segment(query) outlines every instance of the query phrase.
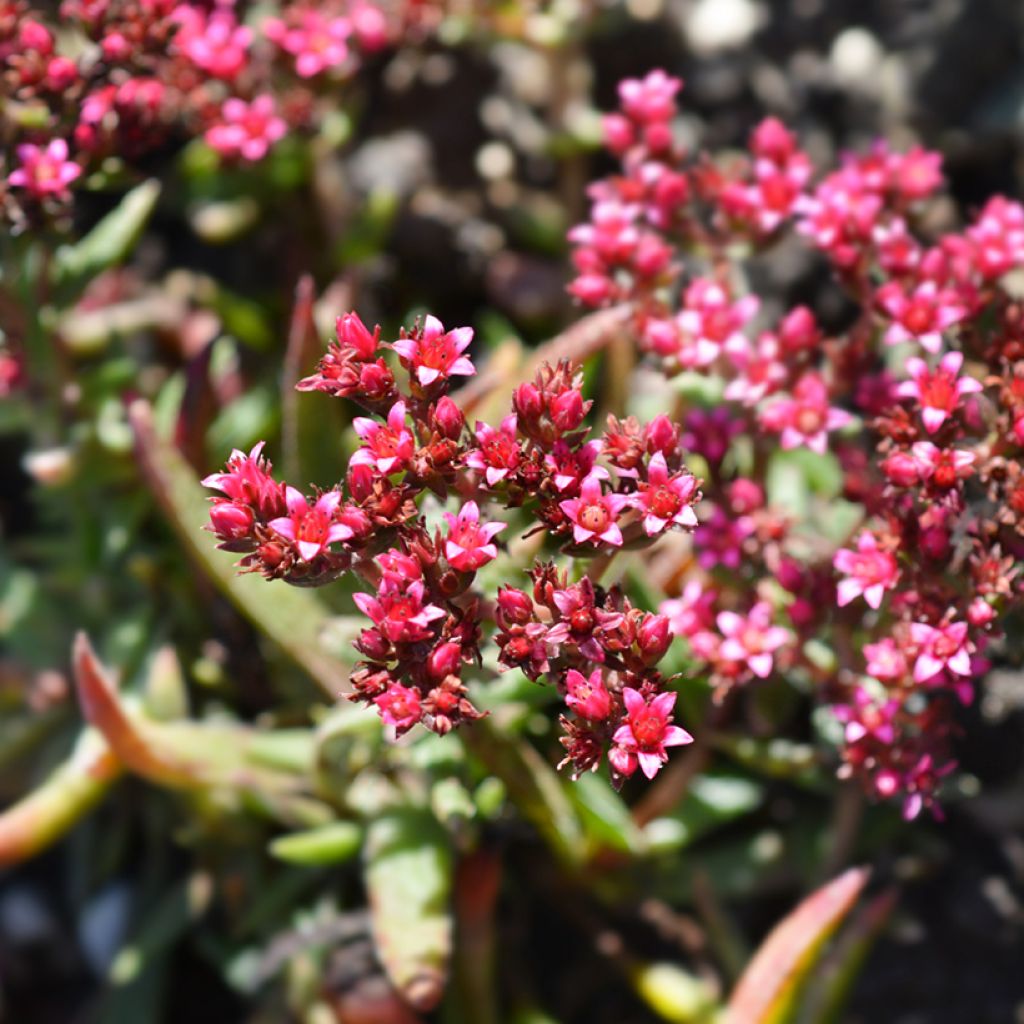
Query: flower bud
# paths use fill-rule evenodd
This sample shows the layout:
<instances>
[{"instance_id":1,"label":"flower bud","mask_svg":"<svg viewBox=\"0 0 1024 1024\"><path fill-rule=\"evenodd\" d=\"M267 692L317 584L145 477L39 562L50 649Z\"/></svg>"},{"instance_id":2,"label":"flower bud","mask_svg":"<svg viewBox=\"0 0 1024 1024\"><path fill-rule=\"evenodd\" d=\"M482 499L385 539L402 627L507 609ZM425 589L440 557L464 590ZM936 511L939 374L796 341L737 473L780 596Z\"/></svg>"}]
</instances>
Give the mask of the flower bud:
<instances>
[{"instance_id":1,"label":"flower bud","mask_svg":"<svg viewBox=\"0 0 1024 1024\"><path fill-rule=\"evenodd\" d=\"M658 614L647 614L639 627L637 641L641 657L646 665L650 666L656 664L666 653L673 639L670 628L669 620L666 616Z\"/></svg>"},{"instance_id":2,"label":"flower bud","mask_svg":"<svg viewBox=\"0 0 1024 1024\"><path fill-rule=\"evenodd\" d=\"M909 487L916 485L920 479L918 465L912 456L905 452L896 452L882 462L881 467L889 481L898 486Z\"/></svg>"},{"instance_id":3,"label":"flower bud","mask_svg":"<svg viewBox=\"0 0 1024 1024\"><path fill-rule=\"evenodd\" d=\"M359 390L364 397L374 400L384 400L394 392L394 376L382 359L375 362L368 362L359 367Z\"/></svg>"},{"instance_id":4,"label":"flower bud","mask_svg":"<svg viewBox=\"0 0 1024 1024\"><path fill-rule=\"evenodd\" d=\"M778 329L778 338L785 352L794 353L813 349L820 343L820 334L812 312L806 306L799 306L791 311L783 320Z\"/></svg>"},{"instance_id":5,"label":"flower bud","mask_svg":"<svg viewBox=\"0 0 1024 1024\"><path fill-rule=\"evenodd\" d=\"M534 613L534 604L528 595L522 591L508 586L499 587L497 598L497 608L499 620L499 624L506 628L513 625L524 625L532 620Z\"/></svg>"},{"instance_id":6,"label":"flower bud","mask_svg":"<svg viewBox=\"0 0 1024 1024\"><path fill-rule=\"evenodd\" d=\"M608 114L602 120L602 130L604 142L608 149L617 154L622 154L633 144L635 139L632 124L629 119L619 114Z\"/></svg>"},{"instance_id":7,"label":"flower bud","mask_svg":"<svg viewBox=\"0 0 1024 1024\"><path fill-rule=\"evenodd\" d=\"M46 76L46 83L49 88L58 92L68 89L78 79L78 71L76 63L67 57L54 57L48 62Z\"/></svg>"},{"instance_id":8,"label":"flower bud","mask_svg":"<svg viewBox=\"0 0 1024 1024\"><path fill-rule=\"evenodd\" d=\"M584 401L581 392L572 387L552 399L550 405L551 420L560 432L566 433L576 429L582 423L585 413Z\"/></svg>"},{"instance_id":9,"label":"flower bud","mask_svg":"<svg viewBox=\"0 0 1024 1024\"><path fill-rule=\"evenodd\" d=\"M600 669L596 669L588 678L575 670L570 670L566 679L567 694L566 703L580 716L594 722L606 720L612 711L612 700L601 676Z\"/></svg>"},{"instance_id":10,"label":"flower bud","mask_svg":"<svg viewBox=\"0 0 1024 1024\"><path fill-rule=\"evenodd\" d=\"M391 653L391 645L379 630L370 628L363 630L355 644L359 651L369 659L379 661L387 660Z\"/></svg>"},{"instance_id":11,"label":"flower bud","mask_svg":"<svg viewBox=\"0 0 1024 1024\"><path fill-rule=\"evenodd\" d=\"M440 399L433 411L432 425L435 430L449 440L457 441L462 433L465 423L464 416L455 402L450 398L446 396Z\"/></svg>"},{"instance_id":12,"label":"flower bud","mask_svg":"<svg viewBox=\"0 0 1024 1024\"><path fill-rule=\"evenodd\" d=\"M672 132L670 124L659 122L646 125L643 130L644 140L648 148L653 152L663 152L672 146Z\"/></svg>"},{"instance_id":13,"label":"flower bud","mask_svg":"<svg viewBox=\"0 0 1024 1024\"><path fill-rule=\"evenodd\" d=\"M439 645L432 651L427 660L427 674L432 681L439 682L449 675L458 675L461 663L461 648L459 644L448 641Z\"/></svg>"},{"instance_id":14,"label":"flower bud","mask_svg":"<svg viewBox=\"0 0 1024 1024\"><path fill-rule=\"evenodd\" d=\"M926 556L936 561L945 561L950 556L950 543L948 531L944 527L936 526L921 531L919 538L919 548Z\"/></svg>"},{"instance_id":15,"label":"flower bud","mask_svg":"<svg viewBox=\"0 0 1024 1024\"><path fill-rule=\"evenodd\" d=\"M345 347L352 349L359 358L364 361L372 360L377 350L380 333L379 325L371 334L357 313L349 313L336 319L336 332L339 343Z\"/></svg>"},{"instance_id":16,"label":"flower bud","mask_svg":"<svg viewBox=\"0 0 1024 1024\"><path fill-rule=\"evenodd\" d=\"M533 424L540 417L543 411L543 400L539 390L533 383L524 383L517 388L513 395L513 404L519 418Z\"/></svg>"},{"instance_id":17,"label":"flower bud","mask_svg":"<svg viewBox=\"0 0 1024 1024\"><path fill-rule=\"evenodd\" d=\"M53 37L47 28L37 21L26 19L21 23L19 31L19 46L22 51L35 51L44 56L49 56L53 50Z\"/></svg>"},{"instance_id":18,"label":"flower bud","mask_svg":"<svg viewBox=\"0 0 1024 1024\"><path fill-rule=\"evenodd\" d=\"M764 493L761 487L754 481L747 478L739 478L729 486L728 493L730 509L736 515L748 515L764 506Z\"/></svg>"},{"instance_id":19,"label":"flower bud","mask_svg":"<svg viewBox=\"0 0 1024 1024\"><path fill-rule=\"evenodd\" d=\"M253 513L247 506L231 501L223 501L214 503L210 510L211 524L217 536L224 540L235 540L248 536L254 527L255 522Z\"/></svg>"},{"instance_id":20,"label":"flower bud","mask_svg":"<svg viewBox=\"0 0 1024 1024\"><path fill-rule=\"evenodd\" d=\"M648 425L645 432L645 439L648 452L652 454L659 451L668 457L676 453L678 445L678 427L664 414L659 414Z\"/></svg>"},{"instance_id":21,"label":"flower bud","mask_svg":"<svg viewBox=\"0 0 1024 1024\"><path fill-rule=\"evenodd\" d=\"M995 609L986 601L981 597L976 597L969 606L967 612L967 619L970 624L975 627L980 628L987 626L995 619L996 615Z\"/></svg>"},{"instance_id":22,"label":"flower bud","mask_svg":"<svg viewBox=\"0 0 1024 1024\"><path fill-rule=\"evenodd\" d=\"M369 465L359 464L349 468L347 476L348 489L356 502L363 503L372 495L375 476L373 469Z\"/></svg>"}]
</instances>

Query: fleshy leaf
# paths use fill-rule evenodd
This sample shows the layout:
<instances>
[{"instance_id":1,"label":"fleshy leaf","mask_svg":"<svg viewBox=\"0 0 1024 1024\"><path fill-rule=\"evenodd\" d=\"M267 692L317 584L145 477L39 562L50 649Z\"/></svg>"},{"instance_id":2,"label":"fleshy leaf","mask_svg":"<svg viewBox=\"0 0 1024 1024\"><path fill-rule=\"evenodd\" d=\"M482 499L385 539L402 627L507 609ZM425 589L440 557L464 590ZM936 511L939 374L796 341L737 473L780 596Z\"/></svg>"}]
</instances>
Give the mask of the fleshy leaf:
<instances>
[{"instance_id":1,"label":"fleshy leaf","mask_svg":"<svg viewBox=\"0 0 1024 1024\"><path fill-rule=\"evenodd\" d=\"M424 1013L438 1005L446 986L452 942L452 919L449 905L452 885L452 861L447 836L430 813L400 807L381 816L369 825L365 850L365 877L371 912L371 922L378 954L393 985L416 1010Z\"/></svg>"},{"instance_id":2,"label":"fleshy leaf","mask_svg":"<svg viewBox=\"0 0 1024 1024\"><path fill-rule=\"evenodd\" d=\"M729 1002L730 1020L736 1024L781 1024L788 1019L807 979L822 955L825 945L854 904L868 881L869 871L863 868L852 868L807 897L775 927L762 944L740 979Z\"/></svg>"}]
</instances>

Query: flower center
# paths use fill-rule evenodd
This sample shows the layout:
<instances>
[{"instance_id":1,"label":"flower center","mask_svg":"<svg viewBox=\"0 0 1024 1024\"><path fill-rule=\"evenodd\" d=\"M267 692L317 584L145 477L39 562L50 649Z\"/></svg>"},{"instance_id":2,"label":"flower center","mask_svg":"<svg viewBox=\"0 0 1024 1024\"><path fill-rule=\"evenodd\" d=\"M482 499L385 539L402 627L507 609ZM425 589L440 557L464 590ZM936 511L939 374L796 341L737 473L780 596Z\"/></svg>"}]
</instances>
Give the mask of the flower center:
<instances>
[{"instance_id":1,"label":"flower center","mask_svg":"<svg viewBox=\"0 0 1024 1024\"><path fill-rule=\"evenodd\" d=\"M609 511L603 504L595 503L583 506L579 513L579 523L587 530L597 534L603 533L611 523L611 515Z\"/></svg>"},{"instance_id":2,"label":"flower center","mask_svg":"<svg viewBox=\"0 0 1024 1024\"><path fill-rule=\"evenodd\" d=\"M911 334L918 335L928 332L932 325L932 310L928 304L919 301L912 304L906 312L904 318L904 325Z\"/></svg>"},{"instance_id":3,"label":"flower center","mask_svg":"<svg viewBox=\"0 0 1024 1024\"><path fill-rule=\"evenodd\" d=\"M645 750L659 745L664 732L664 722L658 715L647 710L641 712L630 721L631 730L638 747Z\"/></svg>"},{"instance_id":4,"label":"flower center","mask_svg":"<svg viewBox=\"0 0 1024 1024\"><path fill-rule=\"evenodd\" d=\"M650 494L649 506L654 515L662 519L670 519L678 513L681 503L678 495L666 486L659 486Z\"/></svg>"},{"instance_id":5,"label":"flower center","mask_svg":"<svg viewBox=\"0 0 1024 1024\"><path fill-rule=\"evenodd\" d=\"M821 410L809 407L803 407L798 412L796 418L796 425L798 430L805 435L812 435L818 433L822 428L824 424L824 416Z\"/></svg>"}]
</instances>

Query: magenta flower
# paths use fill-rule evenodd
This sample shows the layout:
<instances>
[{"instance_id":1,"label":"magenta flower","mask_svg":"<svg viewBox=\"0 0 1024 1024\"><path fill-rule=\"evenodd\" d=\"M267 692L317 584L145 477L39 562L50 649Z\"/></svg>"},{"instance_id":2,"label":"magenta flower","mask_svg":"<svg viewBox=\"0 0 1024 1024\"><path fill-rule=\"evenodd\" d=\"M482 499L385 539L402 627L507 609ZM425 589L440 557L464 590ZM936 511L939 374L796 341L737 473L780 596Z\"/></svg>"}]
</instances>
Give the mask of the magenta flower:
<instances>
[{"instance_id":1,"label":"magenta flower","mask_svg":"<svg viewBox=\"0 0 1024 1024\"><path fill-rule=\"evenodd\" d=\"M406 407L404 401L397 401L389 412L386 425L367 417L358 417L353 420L353 427L365 444L353 456L350 462L351 466L366 465L372 466L385 476L405 468L415 451L415 443L412 435L405 425Z\"/></svg>"},{"instance_id":2,"label":"magenta flower","mask_svg":"<svg viewBox=\"0 0 1024 1024\"><path fill-rule=\"evenodd\" d=\"M560 508L573 524L573 537L576 544L587 542L597 545L603 542L615 546L622 546L623 538L616 521L623 509L631 505L633 500L630 496L603 492L600 480L593 473L582 482L579 497L560 502Z\"/></svg>"},{"instance_id":3,"label":"magenta flower","mask_svg":"<svg viewBox=\"0 0 1024 1024\"><path fill-rule=\"evenodd\" d=\"M24 188L37 198L49 196L64 198L68 196L68 185L82 174L82 168L75 162L68 159L68 144L63 138L56 138L51 140L45 148L30 144L19 145L16 150L21 165L9 174L7 180L10 186Z\"/></svg>"},{"instance_id":4,"label":"magenta flower","mask_svg":"<svg viewBox=\"0 0 1024 1024\"><path fill-rule=\"evenodd\" d=\"M498 430L478 420L475 433L478 446L469 453L465 461L468 466L484 473L486 482L489 487L494 487L519 466L521 453L517 438L517 416L513 413L503 419Z\"/></svg>"},{"instance_id":5,"label":"magenta flower","mask_svg":"<svg viewBox=\"0 0 1024 1024\"><path fill-rule=\"evenodd\" d=\"M935 433L956 410L960 403L961 396L982 391L982 383L971 377L957 378L963 363L963 353L952 351L944 355L935 371L931 371L921 358L912 358L907 361L907 368L912 380L902 382L896 390L900 397L917 399L921 406L921 418L928 433Z\"/></svg>"},{"instance_id":6,"label":"magenta flower","mask_svg":"<svg viewBox=\"0 0 1024 1024\"><path fill-rule=\"evenodd\" d=\"M652 779L668 759L667 747L685 745L693 742L693 737L681 727L672 724L672 712L678 695L673 692L661 693L648 702L638 690L626 687L622 694L626 710L625 719L613 735L614 746L608 756L617 772L623 775L632 775L638 765L647 779Z\"/></svg>"},{"instance_id":7,"label":"magenta flower","mask_svg":"<svg viewBox=\"0 0 1024 1024\"><path fill-rule=\"evenodd\" d=\"M678 636L689 637L700 631L708 629L713 626L715 617L713 608L717 593L702 584L699 580L692 579L687 582L680 597L666 600L660 604L658 612L668 618L671 631Z\"/></svg>"},{"instance_id":8,"label":"magenta flower","mask_svg":"<svg viewBox=\"0 0 1024 1024\"><path fill-rule=\"evenodd\" d=\"M187 4L179 5L173 16L180 26L173 43L196 67L217 78L232 82L245 67L248 57L248 49L252 41L252 30L245 26L239 25L233 12L221 6L207 15L200 8Z\"/></svg>"},{"instance_id":9,"label":"magenta flower","mask_svg":"<svg viewBox=\"0 0 1024 1024\"><path fill-rule=\"evenodd\" d=\"M349 20L343 17L330 17L314 7L309 7L297 12L291 12L294 16L288 23L277 18L269 18L263 22L263 31L266 37L295 58L296 73L302 78L309 78L343 64L349 56L349 39L352 33L352 26Z\"/></svg>"},{"instance_id":10,"label":"magenta flower","mask_svg":"<svg viewBox=\"0 0 1024 1024\"><path fill-rule=\"evenodd\" d=\"M723 352L744 352L748 344L743 328L759 309L759 299L754 295L745 296L734 303L723 286L712 280L699 278L689 284L684 296L684 308L677 318L677 322L684 335L684 347L680 358L684 365L707 366Z\"/></svg>"},{"instance_id":11,"label":"magenta flower","mask_svg":"<svg viewBox=\"0 0 1024 1024\"><path fill-rule=\"evenodd\" d=\"M778 400L761 412L761 421L767 429L781 434L781 447L788 450L805 446L820 454L824 454L827 448L827 432L843 428L854 419L848 412L829 406L827 386L816 372L806 372L794 387L792 397Z\"/></svg>"},{"instance_id":12,"label":"magenta flower","mask_svg":"<svg viewBox=\"0 0 1024 1024\"><path fill-rule=\"evenodd\" d=\"M857 550L843 549L836 552L833 563L836 570L846 575L846 579L840 581L837 590L837 604L842 608L862 594L869 607L877 610L880 606L885 590L894 588L900 574L893 554L879 548L876 537L869 530L864 530L857 539Z\"/></svg>"},{"instance_id":13,"label":"magenta flower","mask_svg":"<svg viewBox=\"0 0 1024 1024\"><path fill-rule=\"evenodd\" d=\"M204 137L207 143L221 155L230 158L240 158L254 162L262 159L273 144L283 136L287 129L286 123L275 112L275 103L272 96L265 94L256 97L249 103L236 97L226 99L221 110L221 122L210 127Z\"/></svg>"},{"instance_id":14,"label":"magenta flower","mask_svg":"<svg viewBox=\"0 0 1024 1024\"><path fill-rule=\"evenodd\" d=\"M471 360L463 354L472 341L474 334L472 327L459 327L446 332L443 325L436 317L428 315L420 332L395 342L391 346L399 355L402 363L414 376L421 386L428 387L439 380L446 381L452 376L472 376L476 372Z\"/></svg>"},{"instance_id":15,"label":"magenta flower","mask_svg":"<svg viewBox=\"0 0 1024 1024\"><path fill-rule=\"evenodd\" d=\"M975 223L967 230L967 235L974 247L974 263L987 280L993 280L1024 264L1024 206L1003 196L998 195L989 199Z\"/></svg>"},{"instance_id":16,"label":"magenta flower","mask_svg":"<svg viewBox=\"0 0 1024 1024\"><path fill-rule=\"evenodd\" d=\"M596 722L606 720L611 713L612 705L612 698L604 683L600 668L595 668L588 678L575 669L570 669L566 677L567 693L565 699L567 705L581 717Z\"/></svg>"},{"instance_id":17,"label":"magenta flower","mask_svg":"<svg viewBox=\"0 0 1024 1024\"><path fill-rule=\"evenodd\" d=\"M669 474L664 455L659 451L652 456L648 468L647 483L642 485L637 497L637 506L643 513L643 526L648 536L655 536L673 525L692 527L697 526L697 518L690 503L697 492L697 481L690 473Z\"/></svg>"},{"instance_id":18,"label":"magenta flower","mask_svg":"<svg viewBox=\"0 0 1024 1024\"><path fill-rule=\"evenodd\" d=\"M698 563L704 569L709 570L720 564L734 571L741 566L743 542L755 532L755 525L751 516L743 515L733 518L720 506L716 505L710 516L706 517L696 528L694 535L695 545L698 551Z\"/></svg>"},{"instance_id":19,"label":"magenta flower","mask_svg":"<svg viewBox=\"0 0 1024 1024\"><path fill-rule=\"evenodd\" d=\"M967 637L968 627L966 622L953 622L941 627L934 627L924 623L910 623L911 639L918 647L913 676L915 682L924 683L945 672L964 677L971 676L970 646Z\"/></svg>"},{"instance_id":20,"label":"magenta flower","mask_svg":"<svg viewBox=\"0 0 1024 1024\"><path fill-rule=\"evenodd\" d=\"M551 472L556 489L562 493L569 492L577 495L582 481L591 476L598 480L609 480L608 470L596 465L596 460L602 449L602 441L590 441L573 450L564 440L558 440L554 444L550 453L545 456L545 464Z\"/></svg>"},{"instance_id":21,"label":"magenta flower","mask_svg":"<svg viewBox=\"0 0 1024 1024\"><path fill-rule=\"evenodd\" d=\"M248 455L237 449L233 450L227 462L226 471L208 475L202 481L202 486L220 491L239 504L252 506L264 519L276 516L286 511L284 487L270 475L271 465L261 456L265 442L261 441L253 447Z\"/></svg>"},{"instance_id":22,"label":"magenta flower","mask_svg":"<svg viewBox=\"0 0 1024 1024\"><path fill-rule=\"evenodd\" d=\"M716 620L719 630L725 638L719 649L719 655L724 660L745 665L756 677L765 678L772 672L775 652L793 639L793 634L783 627L771 625L772 609L767 602L759 601L750 610L746 617L731 611L720 612Z\"/></svg>"},{"instance_id":23,"label":"magenta flower","mask_svg":"<svg viewBox=\"0 0 1024 1024\"><path fill-rule=\"evenodd\" d=\"M669 76L661 68L650 71L643 79L626 79L619 83L618 92L621 105L625 114L636 121L645 122L667 121L673 117L676 109L675 96L682 87L683 83L681 79Z\"/></svg>"},{"instance_id":24,"label":"magenta flower","mask_svg":"<svg viewBox=\"0 0 1024 1024\"><path fill-rule=\"evenodd\" d=\"M864 686L857 686L852 695L851 703L834 706L833 710L836 717L844 726L844 739L847 744L853 744L873 741L884 746L891 746L896 740L894 720L900 708L899 701L892 699L882 702L876 701Z\"/></svg>"},{"instance_id":25,"label":"magenta flower","mask_svg":"<svg viewBox=\"0 0 1024 1024\"><path fill-rule=\"evenodd\" d=\"M887 344L892 345L916 339L928 352L936 353L942 348L942 333L965 316L966 310L956 293L948 290L940 290L935 281L927 280L920 283L909 295L898 282L890 282L882 286L876 296L879 305L893 321L885 332L884 339Z\"/></svg>"},{"instance_id":26,"label":"magenta flower","mask_svg":"<svg viewBox=\"0 0 1024 1024\"><path fill-rule=\"evenodd\" d=\"M348 540L354 536L353 528L335 519L342 497L339 491L325 491L311 507L304 496L290 485L286 490L287 515L273 519L268 524L275 532L295 544L301 557L308 562L313 560L333 543Z\"/></svg>"},{"instance_id":27,"label":"magenta flower","mask_svg":"<svg viewBox=\"0 0 1024 1024\"><path fill-rule=\"evenodd\" d=\"M607 632L617 629L623 622L624 616L617 612L610 612L596 606L594 586L589 577L584 577L580 582L554 593L552 598L561 618L547 629L544 639L546 644L555 652L567 643L576 649L582 657L594 662L603 663L606 657L600 641Z\"/></svg>"},{"instance_id":28,"label":"magenta flower","mask_svg":"<svg viewBox=\"0 0 1024 1024\"><path fill-rule=\"evenodd\" d=\"M459 571L472 572L497 557L497 547L491 540L497 533L506 528L507 524L499 522L481 523L478 506L474 500L464 504L457 516L451 513L444 513L448 526L448 536L445 542L445 556L451 566Z\"/></svg>"},{"instance_id":29,"label":"magenta flower","mask_svg":"<svg viewBox=\"0 0 1024 1024\"><path fill-rule=\"evenodd\" d=\"M930 480L936 487L945 490L954 487L958 480L965 479L973 474L973 465L977 457L976 452L959 449L941 449L930 442L922 441L912 445L911 454L921 480Z\"/></svg>"},{"instance_id":30,"label":"magenta flower","mask_svg":"<svg viewBox=\"0 0 1024 1024\"><path fill-rule=\"evenodd\" d=\"M396 735L401 735L419 722L422 714L419 693L416 689L405 686L397 682L392 682L387 688L385 692L373 700L384 723L395 727Z\"/></svg>"},{"instance_id":31,"label":"magenta flower","mask_svg":"<svg viewBox=\"0 0 1024 1024\"><path fill-rule=\"evenodd\" d=\"M415 580L406 584L401 584L392 579L385 578L381 583L376 597L363 593L354 594L353 599L358 608L371 619L383 635L393 643L409 643L427 639L431 636L430 623L445 616L444 610L437 606L423 603L425 598L425 586L422 580Z\"/></svg>"},{"instance_id":32,"label":"magenta flower","mask_svg":"<svg viewBox=\"0 0 1024 1024\"><path fill-rule=\"evenodd\" d=\"M766 397L776 392L788 377L788 369L782 358L779 338L773 333L763 332L753 346L730 352L730 359L739 372L738 376L728 383L723 396L730 401L737 401L749 407L755 406Z\"/></svg>"}]
</instances>

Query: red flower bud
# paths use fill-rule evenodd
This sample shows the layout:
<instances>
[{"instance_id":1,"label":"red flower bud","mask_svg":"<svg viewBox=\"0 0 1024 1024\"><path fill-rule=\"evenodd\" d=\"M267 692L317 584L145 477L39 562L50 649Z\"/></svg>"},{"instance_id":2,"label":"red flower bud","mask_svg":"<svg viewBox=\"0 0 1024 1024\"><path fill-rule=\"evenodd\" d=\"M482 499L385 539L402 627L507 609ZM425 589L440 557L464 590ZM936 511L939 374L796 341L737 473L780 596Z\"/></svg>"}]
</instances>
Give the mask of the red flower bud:
<instances>
[{"instance_id":1,"label":"red flower bud","mask_svg":"<svg viewBox=\"0 0 1024 1024\"><path fill-rule=\"evenodd\" d=\"M254 515L248 507L242 504L230 501L218 501L212 505L210 512L211 523L217 536L224 540L236 540L250 535L255 523Z\"/></svg>"},{"instance_id":2,"label":"red flower bud","mask_svg":"<svg viewBox=\"0 0 1024 1024\"><path fill-rule=\"evenodd\" d=\"M574 430L582 423L585 413L584 401L581 393L574 387L563 392L551 400L550 407L551 419L560 432L565 433Z\"/></svg>"},{"instance_id":3,"label":"red flower bud","mask_svg":"<svg viewBox=\"0 0 1024 1024\"><path fill-rule=\"evenodd\" d=\"M637 641L641 656L646 665L650 666L658 662L667 651L672 641L669 620L665 615L648 613L644 618L639 627Z\"/></svg>"},{"instance_id":4,"label":"red flower bud","mask_svg":"<svg viewBox=\"0 0 1024 1024\"><path fill-rule=\"evenodd\" d=\"M664 414L659 414L650 422L645 431L645 439L648 452L652 454L659 451L667 457L675 454L678 447L679 432L677 426Z\"/></svg>"},{"instance_id":5,"label":"red flower bud","mask_svg":"<svg viewBox=\"0 0 1024 1024\"><path fill-rule=\"evenodd\" d=\"M902 487L910 487L916 485L920 479L918 465L914 459L909 453L901 452L896 452L882 462L881 467L886 476L892 483Z\"/></svg>"},{"instance_id":6,"label":"red flower bud","mask_svg":"<svg viewBox=\"0 0 1024 1024\"><path fill-rule=\"evenodd\" d=\"M340 344L353 350L357 357L364 361L372 360L377 350L380 336L380 327L376 326L372 334L358 315L354 313L349 313L336 319L336 331L338 340Z\"/></svg>"},{"instance_id":7,"label":"red flower bud","mask_svg":"<svg viewBox=\"0 0 1024 1024\"><path fill-rule=\"evenodd\" d=\"M458 675L461 662L461 648L459 644L449 641L439 645L432 651L427 660L427 674L432 681L439 682L449 675Z\"/></svg>"},{"instance_id":8,"label":"red flower bud","mask_svg":"<svg viewBox=\"0 0 1024 1024\"><path fill-rule=\"evenodd\" d=\"M372 495L375 476L373 469L369 465L359 464L349 468L347 478L349 490L356 502L363 503Z\"/></svg>"},{"instance_id":9,"label":"red flower bud","mask_svg":"<svg viewBox=\"0 0 1024 1024\"><path fill-rule=\"evenodd\" d=\"M499 624L506 628L513 625L524 625L533 619L534 611L534 604L528 595L522 591L511 587L505 586L499 589L497 597L497 608L499 620Z\"/></svg>"},{"instance_id":10,"label":"red flower bud","mask_svg":"<svg viewBox=\"0 0 1024 1024\"><path fill-rule=\"evenodd\" d=\"M535 422L543 412L543 400L539 390L533 383L524 383L517 388L513 395L513 404L520 419L529 422Z\"/></svg>"},{"instance_id":11,"label":"red flower bud","mask_svg":"<svg viewBox=\"0 0 1024 1024\"><path fill-rule=\"evenodd\" d=\"M449 440L457 441L462 433L465 423L464 416L455 402L450 398L446 396L439 400L433 412L432 425L435 430Z\"/></svg>"}]
</instances>

